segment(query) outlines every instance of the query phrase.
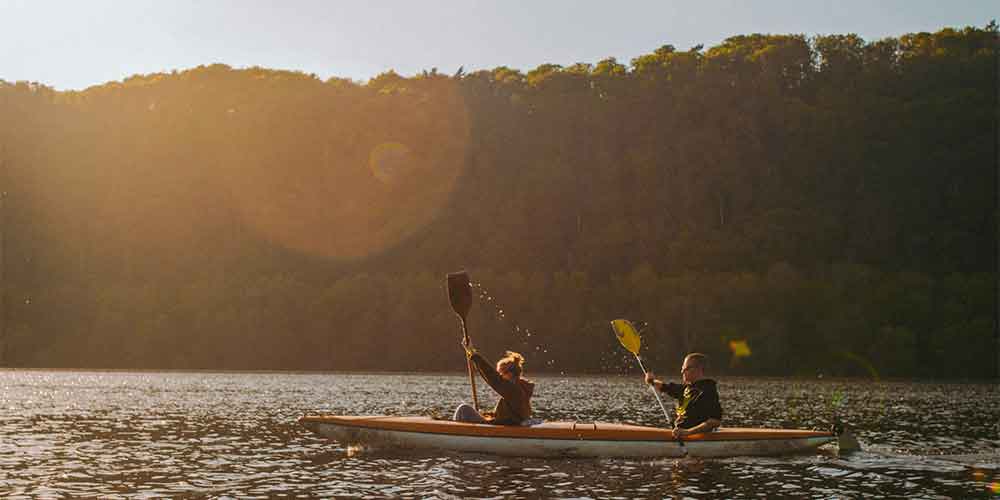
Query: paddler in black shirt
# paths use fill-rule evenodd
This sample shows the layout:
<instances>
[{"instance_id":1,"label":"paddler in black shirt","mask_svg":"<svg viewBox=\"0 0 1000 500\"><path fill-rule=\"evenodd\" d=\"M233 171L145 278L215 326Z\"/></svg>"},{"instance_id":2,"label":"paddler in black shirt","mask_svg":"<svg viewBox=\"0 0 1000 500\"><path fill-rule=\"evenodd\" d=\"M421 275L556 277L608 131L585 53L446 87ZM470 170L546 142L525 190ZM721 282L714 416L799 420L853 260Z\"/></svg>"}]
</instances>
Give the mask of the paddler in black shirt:
<instances>
[{"instance_id":1,"label":"paddler in black shirt","mask_svg":"<svg viewBox=\"0 0 1000 500\"><path fill-rule=\"evenodd\" d=\"M686 356L681 370L682 384L666 383L655 378L653 372L647 372L645 376L646 383L653 385L656 389L669 395L677 400L675 427L673 431L673 437L678 438L692 434L710 432L721 425L722 413L716 381L704 377L707 366L707 357L700 353L691 353Z\"/></svg>"}]
</instances>

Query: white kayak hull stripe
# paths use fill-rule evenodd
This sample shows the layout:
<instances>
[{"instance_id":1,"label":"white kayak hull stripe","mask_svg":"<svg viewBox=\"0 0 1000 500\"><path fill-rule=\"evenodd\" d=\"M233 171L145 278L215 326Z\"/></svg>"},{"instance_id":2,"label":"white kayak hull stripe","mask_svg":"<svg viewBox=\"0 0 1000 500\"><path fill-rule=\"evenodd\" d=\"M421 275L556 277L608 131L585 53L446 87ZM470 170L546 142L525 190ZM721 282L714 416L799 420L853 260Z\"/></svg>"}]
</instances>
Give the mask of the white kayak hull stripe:
<instances>
[{"instance_id":1,"label":"white kayak hull stripe","mask_svg":"<svg viewBox=\"0 0 1000 500\"><path fill-rule=\"evenodd\" d=\"M518 437L497 437L394 430L325 423L317 423L309 426L316 433L346 445L358 444L381 448L432 449L526 457L560 457L601 458L626 457L646 458L661 457L720 457L777 455L797 453L812 449L835 440L833 436L775 439L757 439L710 441L686 441L682 444L676 441L650 440L608 440Z\"/></svg>"}]
</instances>

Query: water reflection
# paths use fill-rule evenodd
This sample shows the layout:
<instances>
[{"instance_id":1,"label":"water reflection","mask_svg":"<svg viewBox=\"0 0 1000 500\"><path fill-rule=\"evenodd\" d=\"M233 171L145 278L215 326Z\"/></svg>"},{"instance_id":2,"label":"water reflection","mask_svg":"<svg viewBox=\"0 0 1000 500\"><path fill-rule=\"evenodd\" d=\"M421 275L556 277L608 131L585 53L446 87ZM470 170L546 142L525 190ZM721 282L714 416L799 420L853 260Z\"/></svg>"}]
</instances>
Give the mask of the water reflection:
<instances>
[{"instance_id":1,"label":"water reflection","mask_svg":"<svg viewBox=\"0 0 1000 500\"><path fill-rule=\"evenodd\" d=\"M831 381L815 382L766 379L725 379L721 386L729 425L826 428L837 415L854 425L866 450L842 458L830 447L805 455L775 458L737 458L718 460L556 460L504 458L463 454L406 452L347 447L317 438L294 423L300 414L320 412L343 414L446 414L467 391L465 374L434 375L168 373L0 371L0 495L38 497L71 496L333 496L481 498L536 497L656 497L915 496L986 497L1000 480L1000 442L996 428L1000 415L1000 400L993 385ZM532 403L544 418L662 424L662 416L636 377L538 377L540 389ZM844 405L828 404L837 392L843 394Z\"/></svg>"}]
</instances>

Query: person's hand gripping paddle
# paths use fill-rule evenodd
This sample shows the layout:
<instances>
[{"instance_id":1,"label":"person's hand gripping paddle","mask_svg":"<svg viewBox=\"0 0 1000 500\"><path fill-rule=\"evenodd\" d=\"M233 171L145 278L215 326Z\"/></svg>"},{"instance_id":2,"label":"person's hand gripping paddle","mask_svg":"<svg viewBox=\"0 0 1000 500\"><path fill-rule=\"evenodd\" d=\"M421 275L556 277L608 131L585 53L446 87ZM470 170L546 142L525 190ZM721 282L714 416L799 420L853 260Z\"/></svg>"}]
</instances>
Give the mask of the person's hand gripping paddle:
<instances>
[{"instance_id":1,"label":"person's hand gripping paddle","mask_svg":"<svg viewBox=\"0 0 1000 500\"><path fill-rule=\"evenodd\" d=\"M623 319L617 319L610 322L612 329L622 346L634 355L643 373L648 373L643 366L639 353L641 345L640 335L634 326L630 321ZM672 422L655 386L649 385L654 394L663 412L668 424L672 426Z\"/></svg>"},{"instance_id":2,"label":"person's hand gripping paddle","mask_svg":"<svg viewBox=\"0 0 1000 500\"><path fill-rule=\"evenodd\" d=\"M451 273L447 275L447 288L451 305L455 313L460 317L463 334L463 345L468 349L470 345L470 339L467 331L466 318L472 303L472 295L468 274L463 271L461 272ZM477 411L479 409L475 378L471 359L467 359L467 363L474 407Z\"/></svg>"}]
</instances>

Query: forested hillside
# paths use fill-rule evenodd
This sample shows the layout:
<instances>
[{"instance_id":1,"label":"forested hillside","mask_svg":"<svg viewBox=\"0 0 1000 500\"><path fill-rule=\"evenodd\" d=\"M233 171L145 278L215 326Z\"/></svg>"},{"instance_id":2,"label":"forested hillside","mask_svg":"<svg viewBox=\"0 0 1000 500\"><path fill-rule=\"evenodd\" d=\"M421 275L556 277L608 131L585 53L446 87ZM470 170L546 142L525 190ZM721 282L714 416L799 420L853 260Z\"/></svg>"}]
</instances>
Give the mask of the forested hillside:
<instances>
[{"instance_id":1,"label":"forested hillside","mask_svg":"<svg viewBox=\"0 0 1000 500\"><path fill-rule=\"evenodd\" d=\"M0 82L0 178L3 188L3 366L25 367L397 370L455 371L464 369L459 327L444 292L444 273L467 268L482 295L469 320L473 341L493 357L507 347L525 352L528 372L613 372L631 369L607 324L618 316L648 323L643 336L652 368L675 371L685 350L706 351L718 372L733 374L987 377L997 373L997 33L992 25L867 42L855 36L748 35L732 37L716 47L681 50L668 45L628 62L540 66L526 73L507 68L444 75L435 70L408 78L389 72L363 84L287 71L214 65L166 74L141 75L76 92L58 92L39 84ZM735 357L730 341L745 341L751 355Z\"/></svg>"}]
</instances>

